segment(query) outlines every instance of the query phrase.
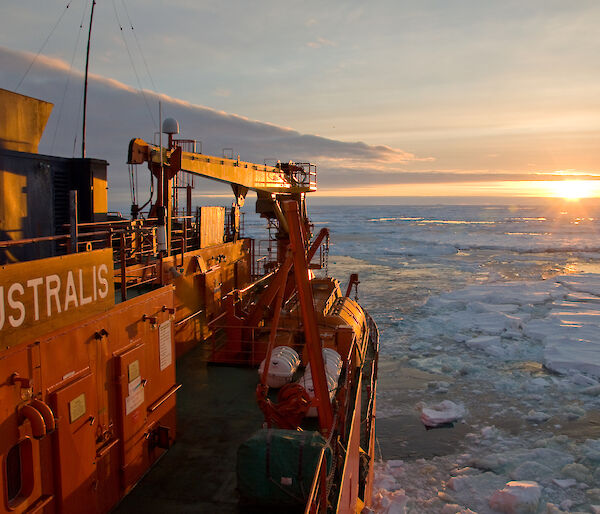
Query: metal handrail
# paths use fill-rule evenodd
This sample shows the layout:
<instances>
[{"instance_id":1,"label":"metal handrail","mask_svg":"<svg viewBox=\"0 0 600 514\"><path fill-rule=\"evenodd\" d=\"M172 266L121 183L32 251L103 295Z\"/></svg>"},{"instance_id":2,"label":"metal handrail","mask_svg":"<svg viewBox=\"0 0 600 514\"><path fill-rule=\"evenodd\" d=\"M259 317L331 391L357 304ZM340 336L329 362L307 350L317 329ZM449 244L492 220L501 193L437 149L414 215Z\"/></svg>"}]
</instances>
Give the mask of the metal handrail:
<instances>
[{"instance_id":1,"label":"metal handrail","mask_svg":"<svg viewBox=\"0 0 600 514\"><path fill-rule=\"evenodd\" d=\"M313 514L317 512L325 512L327 503L326 498L326 475L327 477L326 466L327 460L325 456L326 445L320 450L319 459L315 471L308 498L305 507L304 514Z\"/></svg>"},{"instance_id":2,"label":"metal handrail","mask_svg":"<svg viewBox=\"0 0 600 514\"><path fill-rule=\"evenodd\" d=\"M68 234L63 234L65 235L46 236L26 239L14 240L0 241L0 248L4 248L13 246L17 246L36 243L40 242L55 241L66 239L70 240L71 236Z\"/></svg>"}]
</instances>

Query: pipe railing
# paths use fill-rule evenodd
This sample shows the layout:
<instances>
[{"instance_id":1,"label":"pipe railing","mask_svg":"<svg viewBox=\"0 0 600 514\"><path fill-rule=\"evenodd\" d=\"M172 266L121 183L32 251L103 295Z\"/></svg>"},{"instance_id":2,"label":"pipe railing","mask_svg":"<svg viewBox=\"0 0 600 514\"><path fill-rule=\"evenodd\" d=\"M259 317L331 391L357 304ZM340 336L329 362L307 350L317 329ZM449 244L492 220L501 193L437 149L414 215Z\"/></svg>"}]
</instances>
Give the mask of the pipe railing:
<instances>
[{"instance_id":1,"label":"pipe railing","mask_svg":"<svg viewBox=\"0 0 600 514\"><path fill-rule=\"evenodd\" d=\"M310 514L323 513L327 511L327 460L325 456L325 452L327 447L323 447L320 452L318 461L315 470L311 487L305 507L304 514Z\"/></svg>"}]
</instances>

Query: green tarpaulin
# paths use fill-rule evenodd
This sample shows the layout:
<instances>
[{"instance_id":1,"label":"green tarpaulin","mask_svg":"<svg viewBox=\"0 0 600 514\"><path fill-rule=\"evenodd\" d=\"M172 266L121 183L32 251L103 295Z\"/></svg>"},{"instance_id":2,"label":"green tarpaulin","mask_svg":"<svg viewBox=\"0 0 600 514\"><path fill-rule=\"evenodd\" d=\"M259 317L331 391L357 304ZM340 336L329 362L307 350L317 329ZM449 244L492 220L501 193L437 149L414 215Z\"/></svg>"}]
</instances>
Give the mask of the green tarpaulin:
<instances>
[{"instance_id":1,"label":"green tarpaulin","mask_svg":"<svg viewBox=\"0 0 600 514\"><path fill-rule=\"evenodd\" d=\"M243 503L261 505L304 505L308 497L322 448L327 444L319 432L272 429L261 429L238 448L237 471L238 489ZM331 449L327 448L325 452L328 473L331 466Z\"/></svg>"}]
</instances>

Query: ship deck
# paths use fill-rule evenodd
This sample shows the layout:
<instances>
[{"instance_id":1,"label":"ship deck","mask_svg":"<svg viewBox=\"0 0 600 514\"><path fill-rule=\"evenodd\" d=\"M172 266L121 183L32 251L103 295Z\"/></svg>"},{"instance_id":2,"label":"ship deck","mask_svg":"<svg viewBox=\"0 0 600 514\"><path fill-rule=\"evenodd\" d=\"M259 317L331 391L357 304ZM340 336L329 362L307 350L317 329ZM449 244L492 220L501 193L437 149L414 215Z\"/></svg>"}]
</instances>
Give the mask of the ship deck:
<instances>
[{"instance_id":1,"label":"ship deck","mask_svg":"<svg viewBox=\"0 0 600 514\"><path fill-rule=\"evenodd\" d=\"M198 347L177 361L177 381L184 385L177 394L177 439L174 445L113 511L117 513L144 512L149 513L165 513L208 512L231 513L239 512L236 490L236 457L238 446L263 424L263 416L255 401L255 390L257 382L257 370L253 368L208 365L203 358L202 348Z\"/></svg>"}]
</instances>

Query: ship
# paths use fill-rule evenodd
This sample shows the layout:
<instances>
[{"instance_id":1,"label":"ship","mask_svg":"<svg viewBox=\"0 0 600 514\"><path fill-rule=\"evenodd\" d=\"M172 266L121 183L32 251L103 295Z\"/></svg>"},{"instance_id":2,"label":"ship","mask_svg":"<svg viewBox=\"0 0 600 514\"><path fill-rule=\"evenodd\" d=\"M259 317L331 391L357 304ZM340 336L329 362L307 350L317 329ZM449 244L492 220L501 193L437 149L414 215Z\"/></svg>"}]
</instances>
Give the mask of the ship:
<instances>
[{"instance_id":1,"label":"ship","mask_svg":"<svg viewBox=\"0 0 600 514\"><path fill-rule=\"evenodd\" d=\"M372 317L350 296L360 280L352 273L345 288L328 274L329 232L325 227L317 233L308 216L307 198L317 187L316 166L305 162L276 161L270 165L242 161L239 156L211 156L198 152L195 140L178 139L179 123L167 117L161 125L167 144L131 139L125 157L133 173L146 168L153 193L144 205L133 204L128 218L108 212L106 160L90 158L68 158L38 154L38 145L52 108L51 103L0 89L0 175L2 186L0 260L0 470L2 487L0 513L215 512L361 512L371 502L375 453L375 424L379 335ZM232 201L227 207L193 206L194 181L201 177L231 185ZM255 211L267 228L264 239L246 237L244 201L249 193L256 194Z\"/></svg>"}]
</instances>

